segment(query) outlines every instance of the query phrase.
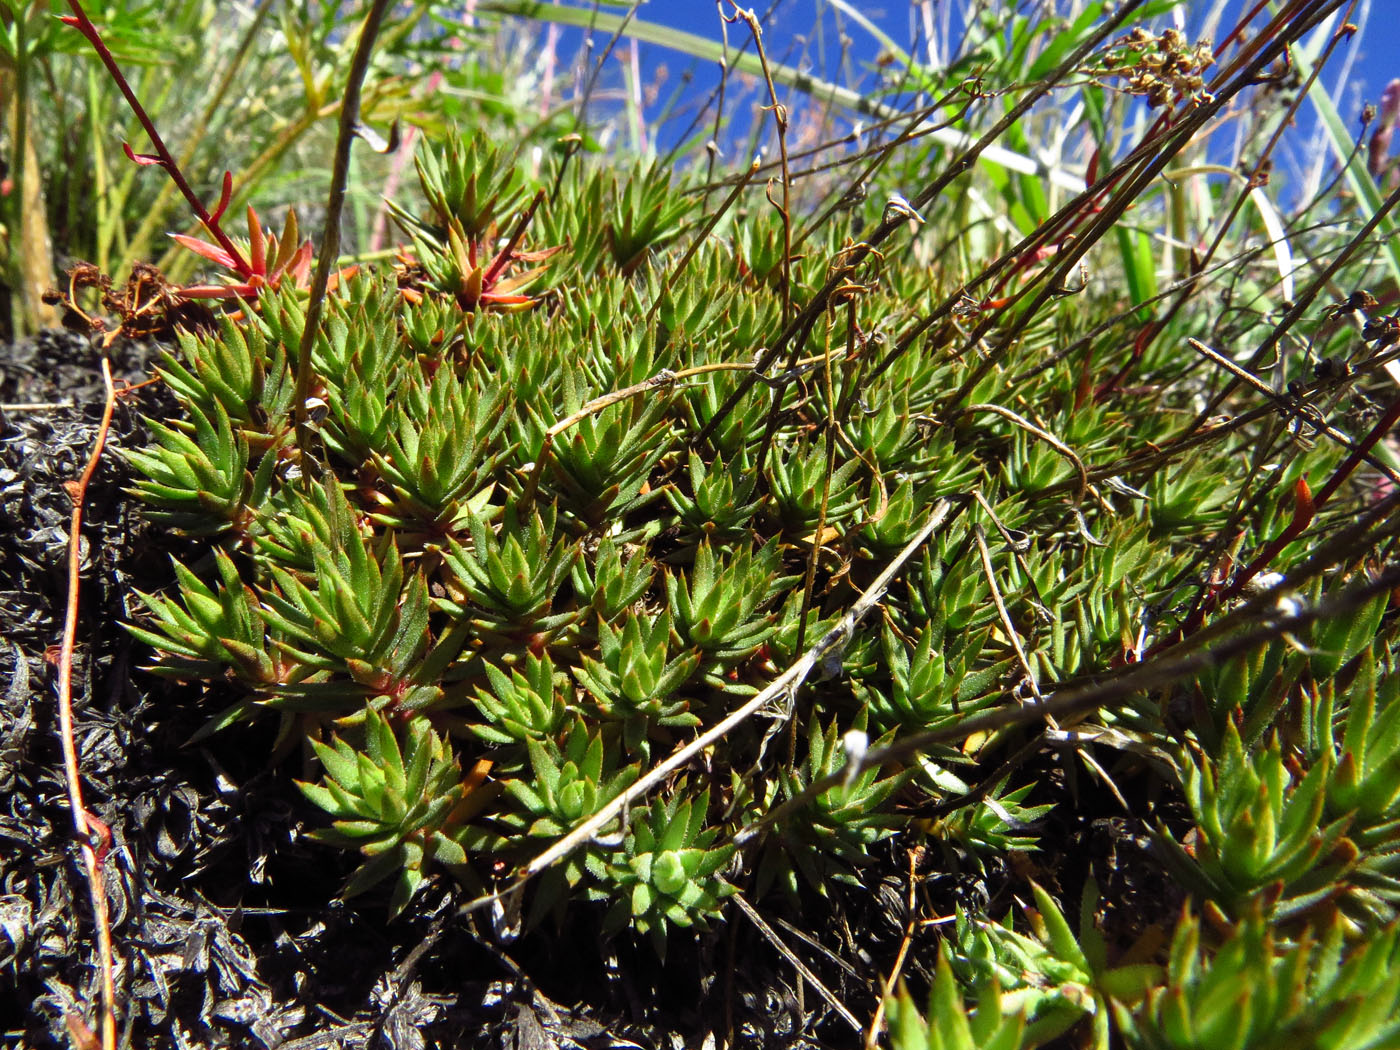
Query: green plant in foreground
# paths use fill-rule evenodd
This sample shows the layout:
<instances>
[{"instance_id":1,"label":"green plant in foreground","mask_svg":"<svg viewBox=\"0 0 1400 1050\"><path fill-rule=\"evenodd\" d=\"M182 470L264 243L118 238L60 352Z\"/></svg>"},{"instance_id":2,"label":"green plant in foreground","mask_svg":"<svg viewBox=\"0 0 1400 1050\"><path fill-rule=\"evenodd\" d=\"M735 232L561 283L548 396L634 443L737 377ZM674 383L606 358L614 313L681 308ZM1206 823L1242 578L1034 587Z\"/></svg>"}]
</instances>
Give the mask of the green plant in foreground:
<instances>
[{"instance_id":1,"label":"green plant in foreground","mask_svg":"<svg viewBox=\"0 0 1400 1050\"><path fill-rule=\"evenodd\" d=\"M890 797L912 777L910 771L882 777L880 768L865 768L849 778L848 782L817 795L808 805L780 823L770 840L756 875L760 893L776 880L790 895L797 895L797 874L816 890L825 893L834 881L860 885L860 879L853 869L866 863L872 845L890 836L903 822L891 813ZM779 799L792 799L811 783L842 767L848 760L834 721L823 729L815 717L807 729L807 768L780 776L777 786ZM849 731L864 735L866 726L863 715ZM889 742L893 737L887 737L873 746Z\"/></svg>"},{"instance_id":2,"label":"green plant in foreground","mask_svg":"<svg viewBox=\"0 0 1400 1050\"><path fill-rule=\"evenodd\" d=\"M934 821L920 821L920 826L948 846L969 851L976 858L998 858L1010 852L1022 852L1036 849L1039 839L1035 831L1037 822L1054 808L1053 804L1026 805L1025 801L1035 788L1035 783L1027 783L1011 789L1003 782L993 786L981 803L960 808L950 815ZM972 788L961 779L947 770L935 770L926 766L925 771L933 773L930 779L943 791L967 794Z\"/></svg>"},{"instance_id":3,"label":"green plant in foreground","mask_svg":"<svg viewBox=\"0 0 1400 1050\"><path fill-rule=\"evenodd\" d=\"M626 789L640 774L636 764L616 769L616 749L608 746L600 732L590 732L582 719L576 719L568 730L562 748L550 741L532 740L528 742L532 780L517 779L507 782L506 791L523 806L524 814L504 819L517 821L529 836L549 838L563 834L580 820L592 815ZM583 875L575 860L572 871L567 865L565 870L575 882Z\"/></svg>"},{"instance_id":4,"label":"green plant in foreground","mask_svg":"<svg viewBox=\"0 0 1400 1050\"><path fill-rule=\"evenodd\" d=\"M495 446L503 420L504 392L478 374L463 378L444 368L422 365L405 369L394 397L384 402L393 406L384 419L381 444L375 431L362 427L357 435L369 446L370 456L387 492L381 494L378 518L387 525L406 530L423 530L433 537L461 528L470 516L473 505L505 450ZM373 362L354 362L362 368Z\"/></svg>"},{"instance_id":5,"label":"green plant in foreground","mask_svg":"<svg viewBox=\"0 0 1400 1050\"><path fill-rule=\"evenodd\" d=\"M644 596L650 590L654 576L653 569L641 549L634 550L624 561L624 551L607 536L598 545L592 570L583 560L576 561L572 571L572 580L575 592L582 601L590 605L602 623L612 621Z\"/></svg>"},{"instance_id":6,"label":"green plant in foreground","mask_svg":"<svg viewBox=\"0 0 1400 1050\"><path fill-rule=\"evenodd\" d=\"M968 641L959 659L950 667L943 655L935 650L930 630L921 631L911 650L887 628L881 638L892 680L889 692L870 691L869 701L872 711L882 726L930 729L949 723L980 706L974 698L992 684L994 677L990 673L968 674L972 664L980 654L981 644L974 640Z\"/></svg>"},{"instance_id":7,"label":"green plant in foreground","mask_svg":"<svg viewBox=\"0 0 1400 1050\"><path fill-rule=\"evenodd\" d=\"M751 469L746 469L742 460L725 463L723 459L716 459L708 464L692 451L688 458L687 468L690 483L688 489L668 488L666 492L667 499L678 516L683 530L697 541L709 538L722 542L738 538L758 507L753 498L758 484Z\"/></svg>"},{"instance_id":8,"label":"green plant in foreground","mask_svg":"<svg viewBox=\"0 0 1400 1050\"><path fill-rule=\"evenodd\" d=\"M1390 844L1400 838L1400 678L1390 675L1382 676L1373 649L1365 648L1348 694L1348 701L1340 739L1335 739L1332 719L1328 716L1335 703L1334 689L1328 688L1330 702L1322 713L1326 734L1322 739L1324 746L1335 746L1340 756L1327 786L1326 813L1335 816L1352 815L1351 837L1362 848Z\"/></svg>"},{"instance_id":9,"label":"green plant in foreground","mask_svg":"<svg viewBox=\"0 0 1400 1050\"><path fill-rule=\"evenodd\" d=\"M510 215L525 198L526 190L519 168L497 148L488 147L478 140L452 133L440 149L420 152L414 159L424 197L429 205L430 216L426 224L433 234L443 237L454 222L466 238L479 238L501 219ZM395 210L399 217L410 222L415 221L405 212Z\"/></svg>"},{"instance_id":10,"label":"green plant in foreground","mask_svg":"<svg viewBox=\"0 0 1400 1050\"><path fill-rule=\"evenodd\" d=\"M663 170L658 165L644 170L638 165L621 184L608 217L609 245L613 259L623 273L631 273L641 264L648 249L661 248L680 234L682 218L694 207L691 202L675 195Z\"/></svg>"},{"instance_id":11,"label":"green plant in foreground","mask_svg":"<svg viewBox=\"0 0 1400 1050\"><path fill-rule=\"evenodd\" d=\"M862 165L865 195L823 161L793 176L791 212L778 216L760 183L709 183L659 164L618 171L462 131L422 136L417 183L392 210L413 244L392 266L338 282L311 342L312 427L293 428L290 385L310 305L293 287L267 288L165 357L162 370L183 417L156 421L151 446L133 455L134 489L156 520L207 541L214 556L186 559L131 627L167 674L207 682L212 729L274 711L288 744L306 735L323 771L302 790L331 820L317 839L361 854L352 892L392 878L395 915L433 878L477 894L529 873L525 925L666 943L719 921L729 895L806 924L823 951L832 919L870 913L872 877L909 872L908 980L932 977L935 1008L924 1021L902 992L889 1009L900 1046L1189 1045L1194 1032L1266 1047L1351 1017L1347 1031L1388 1046L1357 988L1388 1002L1393 954L1357 948L1398 903L1395 618L1378 427L1317 399L1337 439L1193 348L1209 338L1235 363L1309 396L1310 366L1277 342L1350 354L1348 396L1393 399L1383 361L1304 285L1327 259L1329 283L1374 284L1370 250L1294 215L1286 297L1277 258L1244 251L1264 230L1227 183L1196 181L1193 137L1267 75L1266 52L1298 27L1283 15L1221 84L1166 97L1160 123L1130 124L1132 88L1102 60L1126 48L1123 25L1052 77L1109 14L1092 4L1070 25L985 14L969 31L1008 80L942 101L939 131L978 132L987 111L1025 104L1002 143L1090 142L1077 160L1116 189L1107 196L1021 178L935 134L903 137L840 161ZM1186 885L1211 934L1175 919L1179 947L1169 960L1146 939L1119 955L1088 880L1076 931L1046 891L996 923L986 913L1024 891L1028 865L1063 886L1068 826L1097 825L1094 791L1133 821L1163 821L1163 859L1134 854L1106 885L1152 886L1166 871ZM988 895L954 910L927 861ZM749 702L820 643L806 679ZM542 873L533 862L595 816L600 822ZM726 718L727 735L642 778ZM889 972L874 937L853 973ZM1266 569L1282 581L1261 601L1243 597ZM1152 931L1172 927L1175 904L1140 919ZM1133 53L1184 56L1157 36ZM1212 259L1150 249L1196 242ZM851 1011L874 1003L850 982Z\"/></svg>"},{"instance_id":12,"label":"green plant in foreground","mask_svg":"<svg viewBox=\"0 0 1400 1050\"><path fill-rule=\"evenodd\" d=\"M173 564L179 588L179 599L137 592L152 617L154 630L134 624L127 625L134 637L166 654L157 671L173 677L190 678L211 677L230 662L240 676L251 682L275 682L276 669L273 656L267 651L265 624L255 600L241 579L232 558L222 550L215 554L219 582L212 588L177 560Z\"/></svg>"},{"instance_id":13,"label":"green plant in foreground","mask_svg":"<svg viewBox=\"0 0 1400 1050\"><path fill-rule=\"evenodd\" d=\"M560 746L552 739L527 741L530 777L521 776L507 780L503 788L514 807L495 816L502 831L482 840L482 844L508 848L522 838L547 840L556 838L612 801L635 782L641 771L636 763L618 768L619 749L605 740L602 731L590 731L582 719L575 719ZM535 925L551 912L561 919L572 891L589 878L588 867L600 863L599 846L592 846L585 852L573 855L545 875L530 909L529 925ZM595 895L606 896L594 888Z\"/></svg>"},{"instance_id":14,"label":"green plant in foreground","mask_svg":"<svg viewBox=\"0 0 1400 1050\"><path fill-rule=\"evenodd\" d=\"M472 545L469 549L452 538L444 562L452 574L454 597L437 601L440 608L458 617L469 618L477 630L498 637L511 637L523 641L533 636L536 647L576 619L572 611L552 612L553 603L577 556L576 547L566 537L555 537L556 515L551 511L533 514L527 524L518 521L514 508L508 508L499 539L478 515L469 517Z\"/></svg>"},{"instance_id":15,"label":"green plant in foreground","mask_svg":"<svg viewBox=\"0 0 1400 1050\"><path fill-rule=\"evenodd\" d=\"M191 424L168 426L155 421L150 422L158 444L143 452L126 452L126 456L142 474L132 491L152 508L151 518L170 527L194 535L212 535L246 528L247 509L263 501L269 488L275 459L265 455L255 474L249 470L250 452L248 437L243 430L236 429L222 405L216 402L209 414L191 404Z\"/></svg>"},{"instance_id":16,"label":"green plant in foreground","mask_svg":"<svg viewBox=\"0 0 1400 1050\"><path fill-rule=\"evenodd\" d=\"M1257 910L1235 928L1217 949L1207 949L1200 920L1188 914L1177 924L1164 984L1150 990L1141 1009L1134 1014L1117 1006L1120 1025L1131 1046L1162 1050L1184 1050L1208 1046L1222 1050L1285 1050L1303 1046L1320 1050L1380 1050L1400 1046L1400 931L1392 924L1361 943L1348 943L1345 923L1334 915L1316 936L1309 932L1293 943L1277 937Z\"/></svg>"},{"instance_id":17,"label":"green plant in foreground","mask_svg":"<svg viewBox=\"0 0 1400 1050\"><path fill-rule=\"evenodd\" d=\"M629 923L640 932L649 934L658 954L664 955L667 926L702 926L718 915L719 903L737 889L719 874L733 855L734 846L713 846L718 829L705 829L709 791L688 798L679 789L668 802L656 799L624 842L624 851L607 860L589 859L589 870L609 889L604 895L614 901L605 918L605 928L617 931Z\"/></svg>"},{"instance_id":18,"label":"green plant in foreground","mask_svg":"<svg viewBox=\"0 0 1400 1050\"><path fill-rule=\"evenodd\" d=\"M1201 833L1192 857L1165 832L1161 838L1174 867L1207 897L1231 912L1243 912L1256 894L1265 894L1283 917L1340 891L1339 880L1356 864L1358 849L1346 835L1350 814L1322 824L1327 785L1332 773L1329 754L1299 779L1286 769L1278 740L1254 752L1246 752L1232 721L1227 727L1219 761L1203 756L1183 759L1185 793Z\"/></svg>"},{"instance_id":19,"label":"green plant in foreground","mask_svg":"<svg viewBox=\"0 0 1400 1050\"><path fill-rule=\"evenodd\" d=\"M600 661L584 655L583 666L574 672L578 682L589 692L601 720L621 722L626 747L647 757L646 734L653 728L689 728L700 724L700 719L689 711L689 700L676 694L700 666L701 657L697 651L683 651L670 660L672 627L669 614L652 618L628 612L620 630L604 623L599 634Z\"/></svg>"},{"instance_id":20,"label":"green plant in foreground","mask_svg":"<svg viewBox=\"0 0 1400 1050\"><path fill-rule=\"evenodd\" d=\"M775 544L755 551L745 545L723 562L707 541L698 547L690 576L667 574L666 588L676 630L685 643L699 649L707 659L707 673L713 678L718 671L753 653L774 630L772 618L758 611L770 600L778 558Z\"/></svg>"},{"instance_id":21,"label":"green plant in foreground","mask_svg":"<svg viewBox=\"0 0 1400 1050\"><path fill-rule=\"evenodd\" d=\"M1003 997L1025 1010L1028 1034L1037 1043L1054 1038L1086 1018L1085 1045L1100 1050L1109 1048L1114 1010L1136 1005L1161 976L1161 968L1153 963L1122 963L1110 966L1107 945L1095 922L1099 901L1099 887L1089 880L1079 901L1079 930L1077 936L1052 897L1035 883L1030 884L1037 906L1026 910L1032 932L1022 935L1005 925L990 922L978 928L961 916L951 950L959 969L970 970L979 981L995 981L1006 990Z\"/></svg>"},{"instance_id":22,"label":"green plant in foreground","mask_svg":"<svg viewBox=\"0 0 1400 1050\"><path fill-rule=\"evenodd\" d=\"M1027 1038L1024 1013L1004 1011L1000 990L994 979L981 982L978 987L976 1008L969 1017L960 988L945 957L940 954L926 1014L921 1016L906 988L901 986L897 995L888 1001L888 1029L893 1050L1021 1050L1038 1044Z\"/></svg>"},{"instance_id":23,"label":"green plant in foreground","mask_svg":"<svg viewBox=\"0 0 1400 1050\"><path fill-rule=\"evenodd\" d=\"M298 783L302 793L333 817L330 829L312 832L317 841L359 850L367 858L344 888L346 897L365 891L384 878L396 878L389 907L392 915L402 910L425 882L432 864L461 868L469 861L461 840L469 831L468 822L483 809L495 791L483 786L490 763L482 759L465 778L447 742L421 717L410 720L405 731L397 732L379 712L370 709L363 718L364 750L357 750L341 737L332 745L311 741L327 774L320 783Z\"/></svg>"},{"instance_id":24,"label":"green plant in foreground","mask_svg":"<svg viewBox=\"0 0 1400 1050\"><path fill-rule=\"evenodd\" d=\"M463 310L491 309L512 310L528 309L536 301L524 292L545 269L539 268L506 276L506 271L516 262L541 262L558 250L522 251L516 245L534 213L534 206L527 209L509 242L501 248L496 243L497 219L509 219L525 194L520 168L499 149L489 149L452 133L440 150L422 152L415 160L421 190L430 210L422 219L391 201L388 209L414 242L413 255L404 257L408 284L422 284L427 292L447 293Z\"/></svg>"},{"instance_id":25,"label":"green plant in foreground","mask_svg":"<svg viewBox=\"0 0 1400 1050\"><path fill-rule=\"evenodd\" d=\"M1377 664L1377 647L1366 640L1352 662L1350 683L1342 675L1317 685L1305 722L1308 738L1305 750L1319 761L1332 755L1336 765L1326 784L1324 820L1349 820L1348 837L1358 850L1357 864L1347 875L1345 904L1356 904L1381 920L1393 920L1400 905L1400 739L1400 679ZM1312 655L1340 667L1343 662L1336 651ZM1329 633L1344 637L1344 627ZM1369 618L1359 618L1364 628Z\"/></svg>"},{"instance_id":26,"label":"green plant in foreground","mask_svg":"<svg viewBox=\"0 0 1400 1050\"><path fill-rule=\"evenodd\" d=\"M552 662L546 652L540 657L528 654L523 671L517 668L507 675L505 671L487 663L484 668L489 688L476 687L473 705L485 720L467 727L473 734L489 744L501 745L527 743L553 739L566 723L567 710L562 700Z\"/></svg>"}]
</instances>

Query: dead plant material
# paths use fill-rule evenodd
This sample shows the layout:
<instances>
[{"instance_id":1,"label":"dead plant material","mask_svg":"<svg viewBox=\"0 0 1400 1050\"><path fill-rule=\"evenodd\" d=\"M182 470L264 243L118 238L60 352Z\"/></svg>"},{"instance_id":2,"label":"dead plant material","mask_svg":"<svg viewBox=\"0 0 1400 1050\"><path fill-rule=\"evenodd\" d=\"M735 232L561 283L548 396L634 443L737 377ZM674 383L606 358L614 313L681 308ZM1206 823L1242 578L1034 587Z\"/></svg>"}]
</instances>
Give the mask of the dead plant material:
<instances>
[{"instance_id":1,"label":"dead plant material","mask_svg":"<svg viewBox=\"0 0 1400 1050\"><path fill-rule=\"evenodd\" d=\"M183 298L155 266L143 263L134 265L125 284L119 287L93 263L79 262L67 270L67 289L51 289L43 295L44 302L61 308L63 325L71 330L91 336L101 335L103 348L110 347L117 339L173 341L176 329L194 330L214 327L214 315L208 306L201 302ZM89 289L97 293L99 309L107 316L86 311L80 303Z\"/></svg>"},{"instance_id":2,"label":"dead plant material","mask_svg":"<svg viewBox=\"0 0 1400 1050\"><path fill-rule=\"evenodd\" d=\"M102 360L102 371L107 394L102 417L87 464L79 478L66 486L73 503L68 550L68 595L58 667L58 698L61 739L70 806L75 831L80 841L98 939L102 973L101 1050L116 1050L115 974L117 963L113 950L103 870L104 859L111 844L111 833L106 824L87 811L83 802L79 758L73 732L72 699L72 668L77 629L82 558L81 537L84 495L100 460L115 407L116 393L107 359ZM83 1021L69 1016L69 1028L80 1045L98 1045Z\"/></svg>"}]
</instances>

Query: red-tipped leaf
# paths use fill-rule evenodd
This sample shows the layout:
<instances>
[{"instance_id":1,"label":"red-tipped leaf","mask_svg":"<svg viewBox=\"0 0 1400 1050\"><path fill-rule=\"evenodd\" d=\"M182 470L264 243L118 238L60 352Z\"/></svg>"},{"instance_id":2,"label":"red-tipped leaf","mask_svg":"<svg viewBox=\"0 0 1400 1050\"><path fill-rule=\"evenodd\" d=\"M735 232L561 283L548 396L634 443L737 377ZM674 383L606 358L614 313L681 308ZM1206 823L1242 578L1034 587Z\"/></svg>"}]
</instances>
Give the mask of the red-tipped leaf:
<instances>
[{"instance_id":1,"label":"red-tipped leaf","mask_svg":"<svg viewBox=\"0 0 1400 1050\"><path fill-rule=\"evenodd\" d=\"M123 142L123 149L127 157L133 162L142 166L164 166L164 162L161 157L151 154L139 154L135 152L128 142Z\"/></svg>"},{"instance_id":2,"label":"red-tipped leaf","mask_svg":"<svg viewBox=\"0 0 1400 1050\"><path fill-rule=\"evenodd\" d=\"M252 284L233 284L224 286L204 285L192 285L179 288L177 293L180 298L191 300L218 299L222 300L238 298L249 299L254 298L258 291Z\"/></svg>"},{"instance_id":3,"label":"red-tipped leaf","mask_svg":"<svg viewBox=\"0 0 1400 1050\"><path fill-rule=\"evenodd\" d=\"M285 271L298 249L298 242L299 233L295 210L288 208L283 231L277 243L276 251L270 265L269 279L274 281Z\"/></svg>"},{"instance_id":4,"label":"red-tipped leaf","mask_svg":"<svg viewBox=\"0 0 1400 1050\"><path fill-rule=\"evenodd\" d=\"M225 250L217 246L183 234L169 234L173 239L182 246L227 269L236 270L235 262L232 256Z\"/></svg>"},{"instance_id":5,"label":"red-tipped leaf","mask_svg":"<svg viewBox=\"0 0 1400 1050\"><path fill-rule=\"evenodd\" d=\"M250 234L250 268L253 275L267 275L267 265L264 236L260 221L252 205L247 206L247 217Z\"/></svg>"},{"instance_id":6,"label":"red-tipped leaf","mask_svg":"<svg viewBox=\"0 0 1400 1050\"><path fill-rule=\"evenodd\" d=\"M220 199L210 217L209 222L211 226L218 223L230 203L233 183L231 171L226 170L223 177Z\"/></svg>"}]
</instances>

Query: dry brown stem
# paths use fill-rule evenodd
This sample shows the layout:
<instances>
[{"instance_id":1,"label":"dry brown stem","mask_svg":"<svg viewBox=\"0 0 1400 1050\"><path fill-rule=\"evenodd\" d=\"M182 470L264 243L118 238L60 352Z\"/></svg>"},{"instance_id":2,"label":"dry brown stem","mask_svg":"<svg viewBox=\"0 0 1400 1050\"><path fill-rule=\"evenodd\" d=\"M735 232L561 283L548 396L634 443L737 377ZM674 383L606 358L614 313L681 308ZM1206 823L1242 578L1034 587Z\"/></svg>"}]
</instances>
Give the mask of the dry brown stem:
<instances>
[{"instance_id":1,"label":"dry brown stem","mask_svg":"<svg viewBox=\"0 0 1400 1050\"><path fill-rule=\"evenodd\" d=\"M73 733L72 702L72 665L76 640L82 558L81 537L85 492L101 458L114 410L116 395L108 359L101 363L106 393L104 411L87 464L78 479L66 484L73 506L69 532L67 601L58 666L58 698L62 752L73 824L79 838L97 932L102 984L101 1043L103 1050L116 1050L115 1000L115 964L102 865L112 839L108 826L86 810L83 800L78 755ZM81 1019L69 1018L69 1027L74 1033L89 1032Z\"/></svg>"}]
</instances>

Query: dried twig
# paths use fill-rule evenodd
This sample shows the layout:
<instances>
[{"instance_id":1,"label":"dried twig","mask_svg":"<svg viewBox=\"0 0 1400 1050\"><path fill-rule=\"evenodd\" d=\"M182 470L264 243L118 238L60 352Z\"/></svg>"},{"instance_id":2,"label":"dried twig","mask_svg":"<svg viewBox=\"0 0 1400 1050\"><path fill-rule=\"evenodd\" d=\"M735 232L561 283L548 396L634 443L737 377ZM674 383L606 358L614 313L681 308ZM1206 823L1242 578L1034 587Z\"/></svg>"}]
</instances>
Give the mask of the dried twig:
<instances>
[{"instance_id":1,"label":"dried twig","mask_svg":"<svg viewBox=\"0 0 1400 1050\"><path fill-rule=\"evenodd\" d=\"M820 980L798 955L790 949L741 893L736 893L730 899L750 920L764 937L792 964L799 975L811 985L828 1005L857 1032L861 1032L863 1027L857 1018Z\"/></svg>"},{"instance_id":2,"label":"dried twig","mask_svg":"<svg viewBox=\"0 0 1400 1050\"><path fill-rule=\"evenodd\" d=\"M69 533L67 601L58 667L58 701L62 747L71 814L81 847L98 938L102 987L102 1050L116 1050L115 1002L115 957L113 952L102 865L112 839L108 826L86 810L83 802L77 750L73 733L72 704L72 665L76 639L81 568L81 530L86 489L98 465L114 411L116 393L107 358L101 362L106 394L104 411L87 464L78 479L65 484L73 505ZM69 1017L69 1028L76 1034L87 1030L84 1021Z\"/></svg>"},{"instance_id":3,"label":"dried twig","mask_svg":"<svg viewBox=\"0 0 1400 1050\"><path fill-rule=\"evenodd\" d=\"M74 402L66 401L64 402L21 402L0 404L0 413L19 413L53 411L68 409L74 407Z\"/></svg>"}]
</instances>

